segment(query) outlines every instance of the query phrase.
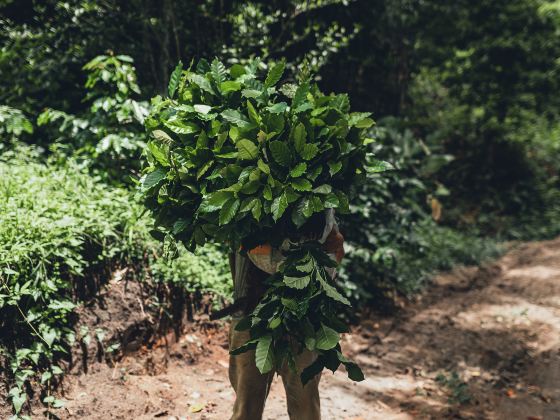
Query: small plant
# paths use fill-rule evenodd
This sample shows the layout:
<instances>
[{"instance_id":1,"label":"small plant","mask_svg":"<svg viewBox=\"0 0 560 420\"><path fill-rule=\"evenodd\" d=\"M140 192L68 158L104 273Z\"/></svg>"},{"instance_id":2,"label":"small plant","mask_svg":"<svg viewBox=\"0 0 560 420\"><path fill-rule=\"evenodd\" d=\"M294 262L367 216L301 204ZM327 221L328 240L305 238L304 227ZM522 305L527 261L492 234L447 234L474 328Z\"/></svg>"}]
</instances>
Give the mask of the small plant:
<instances>
[{"instance_id":1,"label":"small plant","mask_svg":"<svg viewBox=\"0 0 560 420\"><path fill-rule=\"evenodd\" d=\"M33 126L31 122L24 114L21 110L4 105L0 105L0 153L6 147L8 143L12 143L21 137L23 133L32 134L33 132Z\"/></svg>"},{"instance_id":2,"label":"small plant","mask_svg":"<svg viewBox=\"0 0 560 420\"><path fill-rule=\"evenodd\" d=\"M443 373L439 373L435 378L436 382L442 386L447 388L450 392L449 401L450 404L466 404L473 398L469 391L468 384L461 380L457 372L452 372L448 376Z\"/></svg>"}]
</instances>

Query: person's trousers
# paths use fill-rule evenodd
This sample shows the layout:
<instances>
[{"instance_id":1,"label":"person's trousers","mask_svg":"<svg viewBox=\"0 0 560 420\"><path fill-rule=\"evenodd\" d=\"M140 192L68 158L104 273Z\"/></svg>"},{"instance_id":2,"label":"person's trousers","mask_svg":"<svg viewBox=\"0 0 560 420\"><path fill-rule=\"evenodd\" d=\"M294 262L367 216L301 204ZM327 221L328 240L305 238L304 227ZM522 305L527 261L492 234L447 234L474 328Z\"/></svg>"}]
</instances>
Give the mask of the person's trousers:
<instances>
[{"instance_id":1,"label":"person's trousers","mask_svg":"<svg viewBox=\"0 0 560 420\"><path fill-rule=\"evenodd\" d=\"M255 364L255 351L251 350L239 355L230 356L229 371L229 378L236 395L231 420L258 420L262 419L264 407L275 371L264 375L260 373ZM320 420L319 374L303 387L299 375L302 370L313 362L316 356L314 353L305 350L296 357L296 365L298 373L294 372L286 365L282 366L277 372L282 378L287 398L287 407L290 420ZM258 303L265 290L263 281L269 275L253 265L248 258L238 254L230 256L230 261L234 283L234 299L243 299L246 303L243 313L234 316L231 326L229 337L229 343L230 349L234 349L244 344L250 339L249 331L236 331L235 327L241 317L251 312Z\"/></svg>"}]
</instances>

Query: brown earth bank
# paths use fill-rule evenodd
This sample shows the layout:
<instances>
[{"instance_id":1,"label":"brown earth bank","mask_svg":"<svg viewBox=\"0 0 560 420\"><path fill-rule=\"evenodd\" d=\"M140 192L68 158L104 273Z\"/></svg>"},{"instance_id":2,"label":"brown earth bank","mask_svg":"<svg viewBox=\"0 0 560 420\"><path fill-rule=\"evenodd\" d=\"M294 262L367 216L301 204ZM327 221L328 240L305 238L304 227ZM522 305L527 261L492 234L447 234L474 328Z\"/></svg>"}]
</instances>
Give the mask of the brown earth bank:
<instances>
[{"instance_id":1,"label":"brown earth bank","mask_svg":"<svg viewBox=\"0 0 560 420\"><path fill-rule=\"evenodd\" d=\"M459 268L436 277L431 287L393 318L371 316L344 337L343 346L363 367L367 379L359 383L351 383L342 372L324 372L321 383L322 412L324 420L415 419L560 419L560 239L519 245L497 261L482 267ZM51 412L60 419L207 419L228 420L235 396L228 383L227 322L208 322L203 315L180 330L158 339L147 340L142 334L149 334L151 321L133 292L114 283L108 290L105 308L96 306L83 316L93 325L110 326L114 319L122 320L123 305L136 327L112 326L121 341L126 334L136 336L125 338L125 355L117 361L107 357L94 357L88 362L76 363L60 392L66 407ZM280 380L275 378L264 415L264 419L287 419L284 391ZM42 418L45 410L36 406L32 418Z\"/></svg>"}]
</instances>

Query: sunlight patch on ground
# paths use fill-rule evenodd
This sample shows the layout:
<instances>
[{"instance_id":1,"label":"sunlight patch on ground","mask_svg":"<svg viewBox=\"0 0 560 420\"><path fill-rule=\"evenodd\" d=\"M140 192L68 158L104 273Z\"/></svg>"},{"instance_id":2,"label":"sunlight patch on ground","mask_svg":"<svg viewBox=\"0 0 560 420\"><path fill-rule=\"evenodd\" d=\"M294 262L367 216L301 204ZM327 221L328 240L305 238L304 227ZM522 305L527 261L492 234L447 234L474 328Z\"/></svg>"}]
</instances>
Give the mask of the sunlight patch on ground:
<instances>
[{"instance_id":1,"label":"sunlight patch on ground","mask_svg":"<svg viewBox=\"0 0 560 420\"><path fill-rule=\"evenodd\" d=\"M504 278L524 278L522 279L529 278L533 280L554 280L558 281L560 278L560 268L553 267L541 265L537 265L533 266L530 266L512 269L509 270Z\"/></svg>"}]
</instances>

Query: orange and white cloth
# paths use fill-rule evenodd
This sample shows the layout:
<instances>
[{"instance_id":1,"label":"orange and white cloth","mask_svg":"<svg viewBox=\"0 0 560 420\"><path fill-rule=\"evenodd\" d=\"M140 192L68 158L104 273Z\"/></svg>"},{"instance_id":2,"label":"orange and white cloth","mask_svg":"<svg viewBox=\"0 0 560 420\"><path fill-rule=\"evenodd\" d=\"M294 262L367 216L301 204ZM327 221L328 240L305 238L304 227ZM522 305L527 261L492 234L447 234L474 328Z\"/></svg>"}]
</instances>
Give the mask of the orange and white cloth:
<instances>
[{"instance_id":1,"label":"orange and white cloth","mask_svg":"<svg viewBox=\"0 0 560 420\"><path fill-rule=\"evenodd\" d=\"M278 266L284 261L283 251L289 250L290 242L287 238L283 243L280 248L274 248L267 244L261 245L253 249L248 252L248 257L255 266L266 273L273 274L278 270ZM342 235L339 231L338 225L335 218L333 209L327 209L325 212L325 227L321 236L317 242L323 244L325 251L334 259L340 262L344 255L344 249L343 245L344 239ZM333 278L336 272L334 269L330 269L329 273Z\"/></svg>"}]
</instances>

